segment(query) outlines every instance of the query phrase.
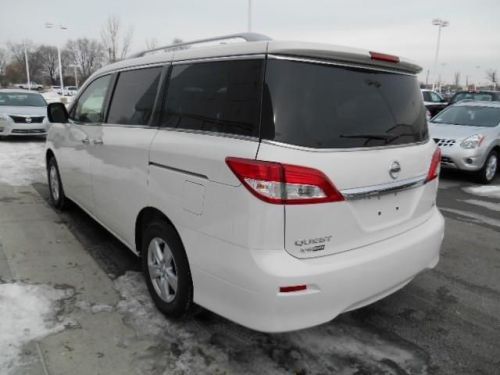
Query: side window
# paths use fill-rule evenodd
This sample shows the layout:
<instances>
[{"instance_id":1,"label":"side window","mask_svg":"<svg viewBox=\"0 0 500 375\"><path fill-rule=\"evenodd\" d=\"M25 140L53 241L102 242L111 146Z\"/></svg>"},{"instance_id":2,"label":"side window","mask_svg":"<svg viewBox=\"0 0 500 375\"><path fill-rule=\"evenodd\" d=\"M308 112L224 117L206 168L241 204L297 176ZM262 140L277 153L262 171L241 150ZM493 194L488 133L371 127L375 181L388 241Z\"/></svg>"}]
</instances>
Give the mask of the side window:
<instances>
[{"instance_id":1,"label":"side window","mask_svg":"<svg viewBox=\"0 0 500 375\"><path fill-rule=\"evenodd\" d=\"M222 133L259 136L260 105L262 78L263 60L234 60L214 62L174 65L172 70L161 121L163 126L185 129L202 130Z\"/></svg>"},{"instance_id":2,"label":"side window","mask_svg":"<svg viewBox=\"0 0 500 375\"><path fill-rule=\"evenodd\" d=\"M154 102L161 73L161 67L154 68L150 68L123 72L119 74L118 80L115 88L108 115L107 123L116 124L124 124L147 125L152 113Z\"/></svg>"},{"instance_id":3,"label":"side window","mask_svg":"<svg viewBox=\"0 0 500 375\"><path fill-rule=\"evenodd\" d=\"M424 91L422 92L424 100L424 101L429 102L431 101L431 99L430 95L428 91Z\"/></svg>"},{"instance_id":4,"label":"side window","mask_svg":"<svg viewBox=\"0 0 500 375\"><path fill-rule=\"evenodd\" d=\"M438 103L442 101L440 100L442 100L440 96L434 92L430 92L431 97L431 101L433 102L437 102Z\"/></svg>"},{"instance_id":5,"label":"side window","mask_svg":"<svg viewBox=\"0 0 500 375\"><path fill-rule=\"evenodd\" d=\"M104 109L104 103L111 78L110 74L97 79L90 84L79 98L71 113L71 119L78 122L87 123L97 123L103 121Z\"/></svg>"}]
</instances>

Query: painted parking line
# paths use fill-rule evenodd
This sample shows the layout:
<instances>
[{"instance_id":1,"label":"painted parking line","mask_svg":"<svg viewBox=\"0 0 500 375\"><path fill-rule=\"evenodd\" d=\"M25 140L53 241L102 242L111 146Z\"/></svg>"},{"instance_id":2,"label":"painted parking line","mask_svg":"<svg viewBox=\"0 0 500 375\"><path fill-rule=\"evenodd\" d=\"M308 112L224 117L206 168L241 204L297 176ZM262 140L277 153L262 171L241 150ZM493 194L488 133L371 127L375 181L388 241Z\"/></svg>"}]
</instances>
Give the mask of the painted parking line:
<instances>
[{"instance_id":1,"label":"painted parking line","mask_svg":"<svg viewBox=\"0 0 500 375\"><path fill-rule=\"evenodd\" d=\"M464 200L458 200L458 201L473 205L478 206L489 209L489 210L494 211L500 212L500 203L496 203L488 201L473 199L466 199Z\"/></svg>"},{"instance_id":2,"label":"painted parking line","mask_svg":"<svg viewBox=\"0 0 500 375\"><path fill-rule=\"evenodd\" d=\"M496 199L500 199L500 186L496 185L483 185L481 186L472 186L464 187L463 190L467 193L484 197L487 197Z\"/></svg>"},{"instance_id":3,"label":"painted parking line","mask_svg":"<svg viewBox=\"0 0 500 375\"><path fill-rule=\"evenodd\" d=\"M487 216L482 215L467 211L443 207L440 207L440 210L446 212L454 214L471 219L477 222L482 223L499 228L500 228L500 220L494 219Z\"/></svg>"}]
</instances>

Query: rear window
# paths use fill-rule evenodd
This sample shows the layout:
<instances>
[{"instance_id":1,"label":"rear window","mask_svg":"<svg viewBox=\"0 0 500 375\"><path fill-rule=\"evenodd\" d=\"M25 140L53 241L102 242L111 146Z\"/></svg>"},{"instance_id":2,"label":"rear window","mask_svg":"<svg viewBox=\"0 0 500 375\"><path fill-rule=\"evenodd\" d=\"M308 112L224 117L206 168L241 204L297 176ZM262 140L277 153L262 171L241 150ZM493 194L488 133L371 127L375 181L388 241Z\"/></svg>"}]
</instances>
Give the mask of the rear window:
<instances>
[{"instance_id":1,"label":"rear window","mask_svg":"<svg viewBox=\"0 0 500 375\"><path fill-rule=\"evenodd\" d=\"M494 127L500 124L500 108L476 106L463 106L461 105L448 108L448 109L440 113L432 119L432 123L443 123L448 124L469 126L488 127Z\"/></svg>"},{"instance_id":2,"label":"rear window","mask_svg":"<svg viewBox=\"0 0 500 375\"><path fill-rule=\"evenodd\" d=\"M494 95L489 93L471 93L467 92L465 93L460 93L455 95L451 101L453 103L455 103L463 100L484 101L493 101L494 99Z\"/></svg>"},{"instance_id":3,"label":"rear window","mask_svg":"<svg viewBox=\"0 0 500 375\"><path fill-rule=\"evenodd\" d=\"M300 146L316 148L339 148L372 147L420 142L429 139L422 95L415 76L356 68L282 60L269 60L266 71L266 79L263 102L262 138Z\"/></svg>"}]
</instances>

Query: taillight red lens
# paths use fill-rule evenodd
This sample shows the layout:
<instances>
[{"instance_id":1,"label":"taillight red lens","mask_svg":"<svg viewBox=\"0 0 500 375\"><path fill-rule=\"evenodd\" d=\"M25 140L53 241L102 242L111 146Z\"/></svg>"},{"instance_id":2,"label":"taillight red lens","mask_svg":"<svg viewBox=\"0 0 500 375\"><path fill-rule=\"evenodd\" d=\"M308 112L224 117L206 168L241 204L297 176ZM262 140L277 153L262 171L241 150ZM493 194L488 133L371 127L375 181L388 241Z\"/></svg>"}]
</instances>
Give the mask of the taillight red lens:
<instances>
[{"instance_id":1,"label":"taillight red lens","mask_svg":"<svg viewBox=\"0 0 500 375\"><path fill-rule=\"evenodd\" d=\"M432 157L430 166L426 180L426 182L432 181L433 180L438 177L440 171L441 157L441 151L439 147L437 147Z\"/></svg>"},{"instance_id":2,"label":"taillight red lens","mask_svg":"<svg viewBox=\"0 0 500 375\"><path fill-rule=\"evenodd\" d=\"M343 201L344 197L335 187L325 174L315 169L293 165L248 159L229 157L225 159L229 167L246 188L254 195L258 198L269 203L278 204L305 204Z\"/></svg>"},{"instance_id":3,"label":"taillight red lens","mask_svg":"<svg viewBox=\"0 0 500 375\"><path fill-rule=\"evenodd\" d=\"M400 62L400 58L397 56L387 54L376 52L370 51L369 53L372 60L384 61L385 62L398 63Z\"/></svg>"}]
</instances>

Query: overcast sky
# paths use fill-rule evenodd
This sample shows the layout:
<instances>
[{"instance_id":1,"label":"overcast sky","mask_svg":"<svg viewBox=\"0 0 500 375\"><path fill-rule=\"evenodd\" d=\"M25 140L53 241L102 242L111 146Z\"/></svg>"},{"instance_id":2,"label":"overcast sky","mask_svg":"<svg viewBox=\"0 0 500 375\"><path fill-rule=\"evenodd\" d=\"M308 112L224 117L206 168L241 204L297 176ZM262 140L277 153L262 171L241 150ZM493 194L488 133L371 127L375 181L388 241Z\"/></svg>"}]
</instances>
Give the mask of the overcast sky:
<instances>
[{"instance_id":1,"label":"overcast sky","mask_svg":"<svg viewBox=\"0 0 500 375\"><path fill-rule=\"evenodd\" d=\"M468 74L471 81L486 82L485 70L493 68L500 72L500 0L427 0L413 1L379 0L375 1L347 0L253 0L253 31L266 34L275 39L314 41L357 47L391 53L411 58L426 69L432 69L437 37L437 27L431 25L431 19L439 17L449 21L451 26L443 29L439 62L439 68L445 80L452 81L454 72L460 71L463 85ZM132 26L134 30L132 51L144 50L147 39L155 38L160 45L170 43L175 36L186 40L246 31L248 0L85 0L2 0L0 15L0 47L8 41L19 42L25 39L47 44L62 43L69 38L90 37L99 38L101 28L109 14L119 16L124 26ZM60 23L69 29L61 32L43 28L45 22Z\"/></svg>"}]
</instances>

